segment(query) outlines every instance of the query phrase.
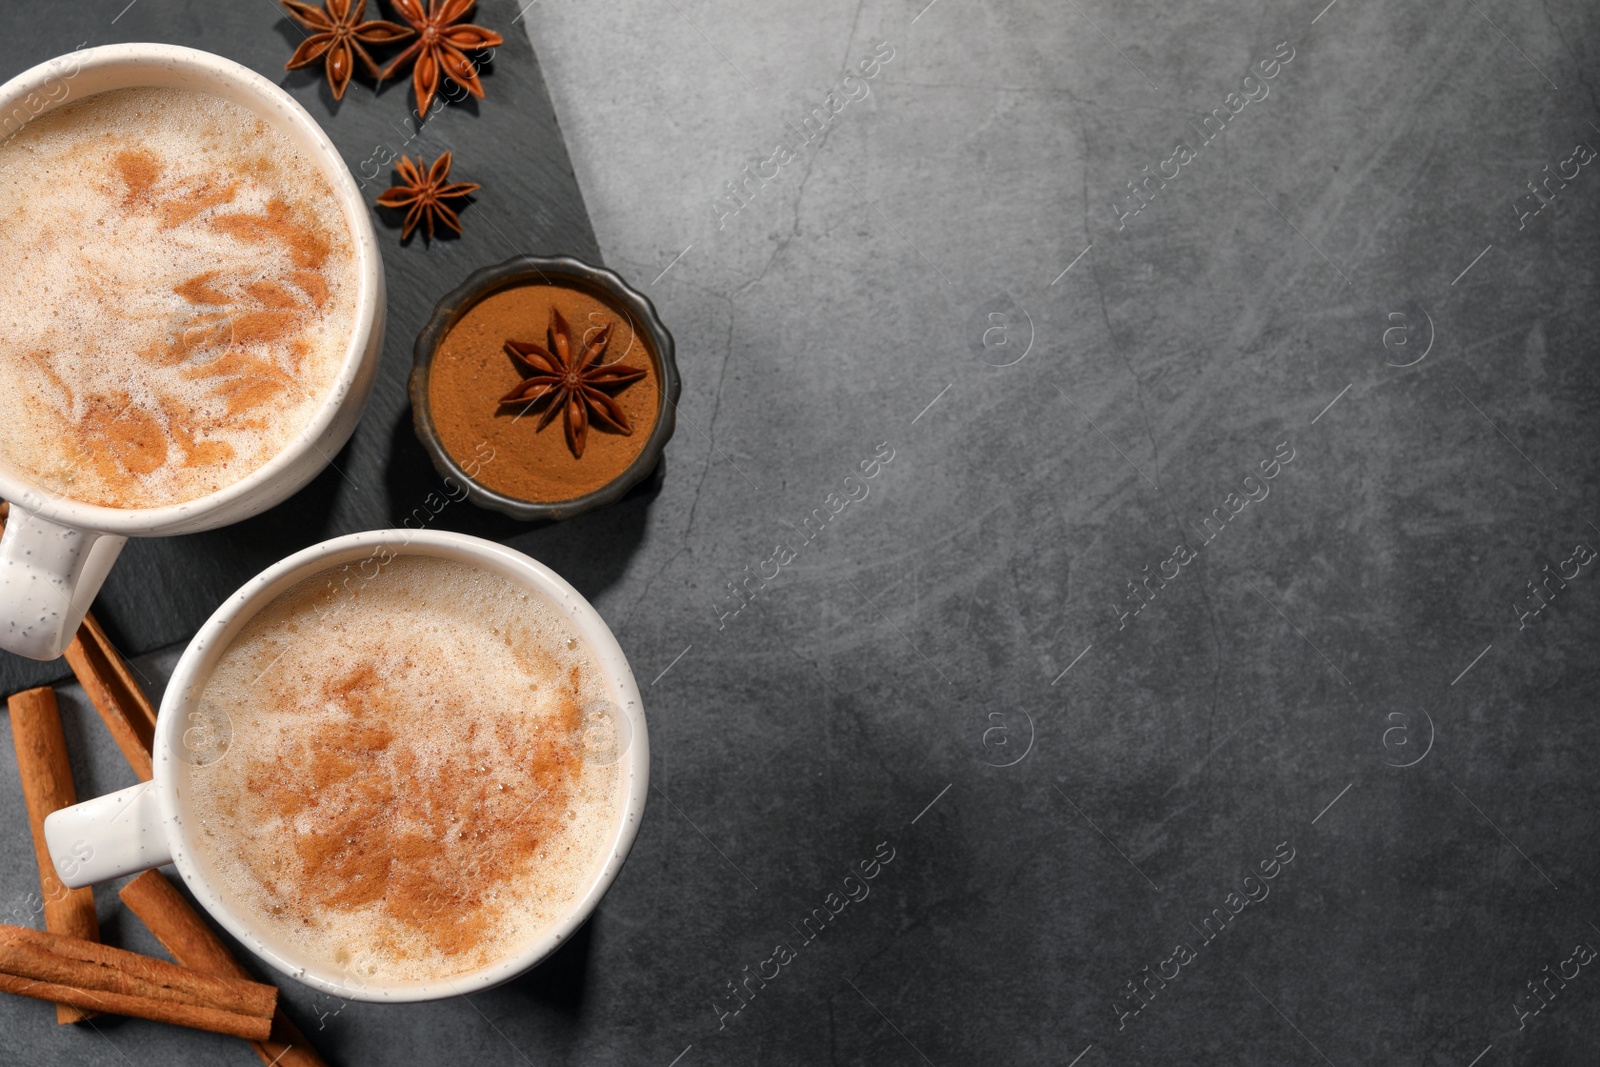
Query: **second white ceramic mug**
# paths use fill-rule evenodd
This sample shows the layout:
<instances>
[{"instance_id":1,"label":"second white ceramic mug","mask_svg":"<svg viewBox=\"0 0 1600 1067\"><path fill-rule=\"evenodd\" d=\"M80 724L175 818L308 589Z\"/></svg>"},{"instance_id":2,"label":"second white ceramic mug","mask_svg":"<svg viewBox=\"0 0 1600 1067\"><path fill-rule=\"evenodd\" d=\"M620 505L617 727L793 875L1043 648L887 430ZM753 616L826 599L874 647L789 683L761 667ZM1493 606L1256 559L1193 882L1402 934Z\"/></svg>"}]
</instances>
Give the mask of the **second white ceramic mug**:
<instances>
[{"instance_id":1,"label":"second white ceramic mug","mask_svg":"<svg viewBox=\"0 0 1600 1067\"><path fill-rule=\"evenodd\" d=\"M12 116L35 118L70 101L104 91L140 87L166 87L205 91L243 106L289 137L316 165L333 190L347 222L357 281L355 326L335 383L300 434L278 455L237 482L213 494L171 506L143 509L121 509L85 504L40 487L0 463L0 495L12 504L0 548L0 648L36 659L53 659L64 652L128 536L163 536L207 530L240 521L281 502L310 482L345 444L359 420L376 372L385 326L385 281L369 210L338 151L315 120L282 89L244 66L210 53L166 44L119 44L86 49L36 66L0 86L0 110L6 135L17 131Z\"/></svg>"},{"instance_id":2,"label":"second white ceramic mug","mask_svg":"<svg viewBox=\"0 0 1600 1067\"><path fill-rule=\"evenodd\" d=\"M347 999L397 1003L444 999L497 985L527 970L557 948L589 916L619 871L637 834L648 791L649 749L642 699L625 655L601 616L574 588L545 566L512 549L478 538L448 532L392 530L348 535L313 546L269 568L238 591L204 625L180 658L162 701L153 743L153 780L52 813L45 821L46 841L62 883L74 888L173 863L195 897L232 935L277 969L322 991ZM196 851L190 802L184 791L189 759L196 749L185 740L186 730L212 728L199 708L206 681L231 642L271 600L313 575L349 564L355 582L382 580L382 568L393 555L428 555L462 562L497 574L554 604L595 658L616 716L615 746L607 748L606 761L616 760L619 775L616 822L607 829L604 862L561 919L513 953L476 971L427 981L388 984L354 977L310 958L252 923L207 876L207 863Z\"/></svg>"}]
</instances>

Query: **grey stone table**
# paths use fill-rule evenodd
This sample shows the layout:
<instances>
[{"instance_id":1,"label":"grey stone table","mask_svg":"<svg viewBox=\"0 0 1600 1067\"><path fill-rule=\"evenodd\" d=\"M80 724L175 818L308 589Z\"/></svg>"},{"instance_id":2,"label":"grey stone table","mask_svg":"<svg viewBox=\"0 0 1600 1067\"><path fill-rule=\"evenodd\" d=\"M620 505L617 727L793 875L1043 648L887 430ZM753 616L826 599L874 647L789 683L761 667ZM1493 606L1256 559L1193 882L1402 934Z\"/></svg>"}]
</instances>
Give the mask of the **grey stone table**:
<instances>
[{"instance_id":1,"label":"grey stone table","mask_svg":"<svg viewBox=\"0 0 1600 1067\"><path fill-rule=\"evenodd\" d=\"M632 859L580 939L526 979L464 1001L393 1011L285 990L304 1026L335 1063L676 1064L1412 1064L1433 1067L1594 1064L1600 1044L1596 831L1600 600L1595 464L1600 198L1597 11L1579 0L1168 4L637 0L606 5L533 0L525 14L606 261L649 291L677 336L685 380L681 425L660 488L573 529L496 529L496 536L559 566L609 618L646 689L653 757L652 802ZM242 1045L131 1021L60 1033L38 1005L0 1002L0 1059L8 1063L254 1063ZM72 703L68 717L83 792L125 784L97 722ZM104 892L107 937L152 949ZM475 529L473 516L445 512L440 527ZM171 655L139 661L157 679Z\"/></svg>"}]
</instances>

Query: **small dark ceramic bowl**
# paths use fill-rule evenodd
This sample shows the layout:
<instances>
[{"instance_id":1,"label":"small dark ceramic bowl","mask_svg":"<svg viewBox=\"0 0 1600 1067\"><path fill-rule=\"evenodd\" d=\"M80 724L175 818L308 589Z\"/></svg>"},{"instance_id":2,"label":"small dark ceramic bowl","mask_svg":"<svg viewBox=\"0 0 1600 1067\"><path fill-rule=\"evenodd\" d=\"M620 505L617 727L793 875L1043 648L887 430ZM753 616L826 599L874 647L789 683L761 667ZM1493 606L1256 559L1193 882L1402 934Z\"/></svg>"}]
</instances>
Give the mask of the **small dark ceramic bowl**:
<instances>
[{"instance_id":1,"label":"small dark ceramic bowl","mask_svg":"<svg viewBox=\"0 0 1600 1067\"><path fill-rule=\"evenodd\" d=\"M672 335L662 323L651 301L609 270L595 267L570 257L537 257L524 255L472 273L463 284L443 297L416 341L409 390L415 432L441 477L452 478L466 487L468 499L482 507L525 521L561 521L616 501L655 470L674 431L676 407L681 391ZM524 284L552 284L583 291L628 317L636 333L644 335L660 387L656 422L641 452L621 474L605 485L581 497L555 502L533 502L505 495L474 481L444 448L432 419L429 394L429 375L433 358L447 333L474 304L499 291Z\"/></svg>"}]
</instances>

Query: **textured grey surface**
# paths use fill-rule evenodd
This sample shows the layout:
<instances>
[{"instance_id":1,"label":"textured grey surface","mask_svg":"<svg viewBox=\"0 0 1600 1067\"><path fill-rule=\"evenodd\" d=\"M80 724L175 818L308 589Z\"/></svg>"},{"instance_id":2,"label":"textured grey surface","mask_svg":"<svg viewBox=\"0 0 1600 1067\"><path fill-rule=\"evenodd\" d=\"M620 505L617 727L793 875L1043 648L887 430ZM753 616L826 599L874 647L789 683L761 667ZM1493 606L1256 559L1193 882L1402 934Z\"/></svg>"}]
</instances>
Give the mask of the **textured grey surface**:
<instances>
[{"instance_id":1,"label":"textured grey surface","mask_svg":"<svg viewBox=\"0 0 1600 1067\"><path fill-rule=\"evenodd\" d=\"M1600 588L1573 546L1600 543L1594 506L1596 232L1600 177L1589 164L1519 231L1516 196L1597 133L1595 10L1581 2L1247 3L695 2L537 3L527 15L602 250L657 302L680 344L685 414L659 494L567 527L506 538L563 570L606 614L647 689L656 787L634 855L579 942L513 986L425 1009L329 1008L289 990L312 1035L338 1063L919 1064L1591 1064L1600 1045L1600 977L1550 978L1545 1008L1528 992L1585 942L1598 946L1594 703ZM719 230L714 202L747 163L756 166L883 40L896 55L812 142ZM1285 40L1295 58L1122 230L1113 206L1246 77ZM45 1008L3 1003L0 1054L25 1063L122 1062L95 1033L56 1033ZM132 1062L253 1062L248 1054L136 1022L105 1033ZM896 856L813 942L794 929L883 841ZM895 456L809 545L793 532L880 444ZM797 553L738 615L725 582L759 570L781 541ZM727 983L758 969L781 941L795 954L736 1016ZM1181 542L1196 555L1135 617L1127 583L1161 571ZM1248 889L1262 898L1208 942L1200 924ZM1179 942L1193 955L1146 1004L1125 985L1172 966ZM1522 625L1544 568L1580 572ZM1243 478L1284 441L1295 455L1266 485ZM32 875L16 841L5 878L20 893ZM1209 544L1196 525L1243 506ZM1276 878L1244 882L1264 860Z\"/></svg>"}]
</instances>

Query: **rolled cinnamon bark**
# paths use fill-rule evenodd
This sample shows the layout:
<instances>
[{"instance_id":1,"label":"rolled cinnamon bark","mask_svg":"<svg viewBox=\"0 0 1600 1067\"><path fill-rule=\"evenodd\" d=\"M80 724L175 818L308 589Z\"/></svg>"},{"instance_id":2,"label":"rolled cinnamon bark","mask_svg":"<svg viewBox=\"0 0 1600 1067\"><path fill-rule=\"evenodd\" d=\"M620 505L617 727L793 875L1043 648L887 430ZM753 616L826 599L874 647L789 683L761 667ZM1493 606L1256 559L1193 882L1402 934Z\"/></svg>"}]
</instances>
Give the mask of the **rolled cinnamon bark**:
<instances>
[{"instance_id":1,"label":"rolled cinnamon bark","mask_svg":"<svg viewBox=\"0 0 1600 1067\"><path fill-rule=\"evenodd\" d=\"M126 884L119 893L123 902L151 931L179 964L204 973L248 980L250 975L176 888L156 870L146 872ZM326 1062L317 1054L303 1034L279 1006L273 1016L271 1035L266 1041L252 1041L253 1046L264 1063L278 1067L327 1067Z\"/></svg>"},{"instance_id":2,"label":"rolled cinnamon bark","mask_svg":"<svg viewBox=\"0 0 1600 1067\"><path fill-rule=\"evenodd\" d=\"M138 996L85 989L20 977L0 971L0 991L71 1006L87 1015L107 1013L139 1018L250 1039L261 1039L270 1031L271 1019L235 1013L213 1008L176 1003Z\"/></svg>"},{"instance_id":3,"label":"rolled cinnamon bark","mask_svg":"<svg viewBox=\"0 0 1600 1067\"><path fill-rule=\"evenodd\" d=\"M100 941L93 893L90 888L69 889L59 880L42 831L45 818L51 813L77 803L61 722L53 688L41 687L12 695L7 703L19 771L38 868L45 925L50 932L87 941ZM57 1019L60 1024L79 1022L89 1016L73 1006L57 1003Z\"/></svg>"},{"instance_id":4,"label":"rolled cinnamon bark","mask_svg":"<svg viewBox=\"0 0 1600 1067\"><path fill-rule=\"evenodd\" d=\"M89 1010L100 1010L226 1033L254 1040L267 1040L278 995L276 987L233 978L214 976L116 948L16 926L0 925L0 989Z\"/></svg>"},{"instance_id":5,"label":"rolled cinnamon bark","mask_svg":"<svg viewBox=\"0 0 1600 1067\"><path fill-rule=\"evenodd\" d=\"M135 680L125 662L91 613L87 615L64 655L85 692L110 731L116 744L141 781L149 781L152 775L151 752L157 713Z\"/></svg>"}]
</instances>

